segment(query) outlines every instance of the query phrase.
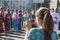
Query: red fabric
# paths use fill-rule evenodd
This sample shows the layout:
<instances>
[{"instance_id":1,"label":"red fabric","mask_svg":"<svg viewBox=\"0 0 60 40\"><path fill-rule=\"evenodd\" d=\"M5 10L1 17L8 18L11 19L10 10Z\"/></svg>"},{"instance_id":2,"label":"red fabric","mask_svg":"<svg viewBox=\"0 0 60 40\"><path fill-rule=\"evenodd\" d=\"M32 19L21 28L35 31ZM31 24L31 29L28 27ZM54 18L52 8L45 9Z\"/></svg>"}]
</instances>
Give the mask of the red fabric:
<instances>
[{"instance_id":1,"label":"red fabric","mask_svg":"<svg viewBox=\"0 0 60 40\"><path fill-rule=\"evenodd\" d=\"M45 10L44 12L44 16L46 13L50 13L50 11L49 10Z\"/></svg>"}]
</instances>

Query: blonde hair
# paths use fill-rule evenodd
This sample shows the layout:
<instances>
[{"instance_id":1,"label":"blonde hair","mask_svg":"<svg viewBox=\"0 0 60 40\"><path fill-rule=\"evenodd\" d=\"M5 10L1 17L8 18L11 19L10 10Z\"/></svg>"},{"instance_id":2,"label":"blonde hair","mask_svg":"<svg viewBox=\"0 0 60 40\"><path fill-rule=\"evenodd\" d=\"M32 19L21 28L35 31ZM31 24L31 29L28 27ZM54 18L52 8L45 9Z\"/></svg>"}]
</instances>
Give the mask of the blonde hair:
<instances>
[{"instance_id":1,"label":"blonde hair","mask_svg":"<svg viewBox=\"0 0 60 40\"><path fill-rule=\"evenodd\" d=\"M42 9L46 9L49 10L49 9L45 7L40 7L36 12L35 14L36 18L38 16L41 16L39 15Z\"/></svg>"}]
</instances>

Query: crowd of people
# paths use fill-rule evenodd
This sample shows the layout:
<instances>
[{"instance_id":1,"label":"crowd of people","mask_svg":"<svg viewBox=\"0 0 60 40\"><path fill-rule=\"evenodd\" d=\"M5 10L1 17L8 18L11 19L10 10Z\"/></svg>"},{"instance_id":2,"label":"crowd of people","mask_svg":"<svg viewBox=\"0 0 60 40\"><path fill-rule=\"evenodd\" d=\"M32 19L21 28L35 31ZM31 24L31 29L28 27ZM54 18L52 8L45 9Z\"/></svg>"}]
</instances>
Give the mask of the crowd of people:
<instances>
[{"instance_id":1,"label":"crowd of people","mask_svg":"<svg viewBox=\"0 0 60 40\"><path fill-rule=\"evenodd\" d=\"M26 11L18 10L12 10L12 11L8 9L4 11L4 10L1 6L0 11L0 33L4 33L3 32L7 33L13 30L17 32L17 31L21 31L22 29L26 29L26 33L25 40L45 40L43 39L48 40L57 40L58 32L58 26L60 25L58 25L60 21L60 12L59 14L57 7L54 11L54 12L51 13L49 9L45 7L40 7L37 11L33 10Z\"/></svg>"},{"instance_id":2,"label":"crowd of people","mask_svg":"<svg viewBox=\"0 0 60 40\"><path fill-rule=\"evenodd\" d=\"M26 28L26 24L25 26L26 23L27 18L28 19L33 20L34 16L33 13L34 15L34 11L30 10L29 11L21 10L12 10L8 9L4 11L4 10L1 6L0 11L0 27L1 25L0 29L0 33L3 32L7 32L5 33L12 31L12 30L17 31L19 31Z\"/></svg>"}]
</instances>

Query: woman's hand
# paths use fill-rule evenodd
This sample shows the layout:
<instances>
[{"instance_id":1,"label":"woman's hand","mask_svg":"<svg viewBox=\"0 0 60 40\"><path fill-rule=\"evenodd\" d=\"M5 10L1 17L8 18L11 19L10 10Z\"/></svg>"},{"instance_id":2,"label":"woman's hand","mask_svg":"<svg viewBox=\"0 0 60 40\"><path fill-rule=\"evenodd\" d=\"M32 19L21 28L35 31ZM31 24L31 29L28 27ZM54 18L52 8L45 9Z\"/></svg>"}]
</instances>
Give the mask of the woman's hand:
<instances>
[{"instance_id":1,"label":"woman's hand","mask_svg":"<svg viewBox=\"0 0 60 40\"><path fill-rule=\"evenodd\" d=\"M26 23L26 27L29 31L32 27L32 24L30 20L27 20Z\"/></svg>"}]
</instances>

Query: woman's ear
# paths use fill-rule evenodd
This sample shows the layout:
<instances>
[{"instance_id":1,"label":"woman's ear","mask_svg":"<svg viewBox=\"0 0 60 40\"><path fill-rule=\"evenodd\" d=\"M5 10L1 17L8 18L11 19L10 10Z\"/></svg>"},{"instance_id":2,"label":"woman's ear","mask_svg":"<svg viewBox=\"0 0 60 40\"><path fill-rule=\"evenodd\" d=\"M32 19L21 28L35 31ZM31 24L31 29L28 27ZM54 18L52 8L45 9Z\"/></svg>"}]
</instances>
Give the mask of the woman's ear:
<instances>
[{"instance_id":1,"label":"woman's ear","mask_svg":"<svg viewBox=\"0 0 60 40\"><path fill-rule=\"evenodd\" d=\"M35 23L38 24L38 17L35 18Z\"/></svg>"},{"instance_id":2,"label":"woman's ear","mask_svg":"<svg viewBox=\"0 0 60 40\"><path fill-rule=\"evenodd\" d=\"M37 19L38 20L36 16L35 21L35 23L37 23Z\"/></svg>"},{"instance_id":3,"label":"woman's ear","mask_svg":"<svg viewBox=\"0 0 60 40\"><path fill-rule=\"evenodd\" d=\"M37 16L35 21L37 25L37 26L42 25L42 19L41 19L38 17Z\"/></svg>"}]
</instances>

